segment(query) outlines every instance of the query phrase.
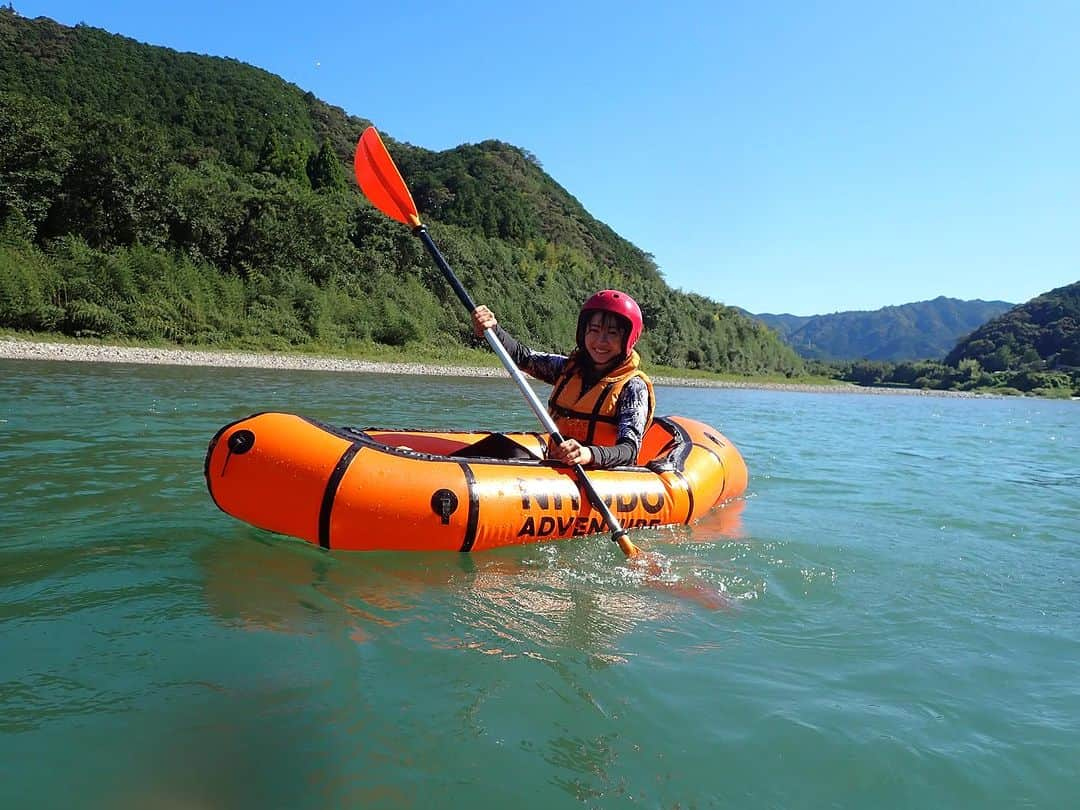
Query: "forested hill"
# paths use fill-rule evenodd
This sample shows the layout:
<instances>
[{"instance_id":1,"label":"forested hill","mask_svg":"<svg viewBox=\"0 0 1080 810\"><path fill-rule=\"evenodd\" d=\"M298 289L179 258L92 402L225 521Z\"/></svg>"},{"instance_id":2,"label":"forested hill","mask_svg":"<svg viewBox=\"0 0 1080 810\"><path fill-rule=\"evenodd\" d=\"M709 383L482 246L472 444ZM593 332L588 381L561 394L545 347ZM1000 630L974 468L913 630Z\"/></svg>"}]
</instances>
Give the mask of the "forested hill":
<instances>
[{"instance_id":1,"label":"forested hill","mask_svg":"<svg viewBox=\"0 0 1080 810\"><path fill-rule=\"evenodd\" d=\"M957 366L963 361L976 360L983 369L989 372L1009 371L1026 373L1052 371L1080 373L1080 281L1046 292L983 325L955 347L945 359L946 365Z\"/></svg>"},{"instance_id":2,"label":"forested hill","mask_svg":"<svg viewBox=\"0 0 1080 810\"><path fill-rule=\"evenodd\" d=\"M266 72L233 60L180 53L80 25L73 28L0 10L0 326L81 335L258 348L453 345L472 340L467 318L409 230L376 212L356 189L349 169L356 140L367 123ZM603 287L623 287L641 302L647 326L641 352L652 363L750 374L802 372L802 360L771 331L730 307L668 287L651 257L594 218L523 149L494 140L436 153L396 141L383 133L437 242L476 300L490 304L510 331L539 348L568 349L577 308L586 295Z\"/></svg>"},{"instance_id":3,"label":"forested hill","mask_svg":"<svg viewBox=\"0 0 1080 810\"><path fill-rule=\"evenodd\" d=\"M887 307L873 311L851 311L811 316L761 314L753 316L776 330L805 358L827 360L855 360L859 359L897 361L931 359L941 359L962 339L984 323L1010 309L1014 305L1001 301L961 300L939 296L932 300Z\"/></svg>"}]
</instances>

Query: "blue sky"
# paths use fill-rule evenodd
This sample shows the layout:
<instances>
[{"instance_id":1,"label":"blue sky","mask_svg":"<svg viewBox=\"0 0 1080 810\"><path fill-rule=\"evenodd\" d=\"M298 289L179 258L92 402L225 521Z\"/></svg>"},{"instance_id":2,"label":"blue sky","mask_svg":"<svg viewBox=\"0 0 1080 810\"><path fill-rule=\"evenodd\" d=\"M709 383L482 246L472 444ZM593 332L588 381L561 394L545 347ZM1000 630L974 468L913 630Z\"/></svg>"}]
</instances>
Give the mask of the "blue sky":
<instances>
[{"instance_id":1,"label":"blue sky","mask_svg":"<svg viewBox=\"0 0 1080 810\"><path fill-rule=\"evenodd\" d=\"M634 2L380 2L331 0L240 2L194 0L165 7L139 0L14 0L16 11L27 17L43 15L69 25L81 22L153 44L238 59L271 71L406 142L437 150L493 137L531 150L550 174L598 218L654 257L670 285L756 312L816 314L906 303L941 296L1020 302L1080 278L1080 3L1069 0L954 2Z\"/></svg>"}]
</instances>

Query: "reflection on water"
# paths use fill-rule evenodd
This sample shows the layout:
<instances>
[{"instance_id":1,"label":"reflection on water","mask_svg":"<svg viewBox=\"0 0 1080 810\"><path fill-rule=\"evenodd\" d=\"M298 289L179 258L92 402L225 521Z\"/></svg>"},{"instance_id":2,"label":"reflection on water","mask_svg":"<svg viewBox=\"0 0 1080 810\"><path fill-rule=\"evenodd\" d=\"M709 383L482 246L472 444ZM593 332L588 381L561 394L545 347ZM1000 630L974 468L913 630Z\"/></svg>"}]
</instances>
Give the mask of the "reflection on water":
<instances>
[{"instance_id":1,"label":"reflection on water","mask_svg":"<svg viewBox=\"0 0 1080 810\"><path fill-rule=\"evenodd\" d=\"M738 498L713 509L689 526L679 525L669 527L649 536L651 544L662 543L714 543L726 541L737 541L745 538L742 516L747 504L746 498Z\"/></svg>"},{"instance_id":2,"label":"reflection on water","mask_svg":"<svg viewBox=\"0 0 1080 810\"><path fill-rule=\"evenodd\" d=\"M659 578L625 560L605 536L471 554L325 552L308 545L241 526L195 554L209 612L221 625L265 637L276 646L333 649L333 659L323 666L336 680L323 684L320 666L303 660L226 698L237 714L178 720L177 734L154 759L171 762L156 783L164 789L231 757L230 746L252 740L242 761L260 757L272 768L292 756L314 758L308 772L309 805L319 795L332 804L350 796L358 805L413 806L425 798L410 790L402 771L444 779L454 760L446 752L496 744L508 733L517 753L549 764L546 782L556 794L587 802L620 789L612 773L628 742L599 729L622 722L627 709L605 692L597 692L593 674L608 680L637 654L627 642L636 628L650 624L673 650L698 643L689 632L672 631L711 607L680 592L681 587L725 592L742 575L721 561L742 546L737 508L695 527L635 533L635 542L659 551L665 564ZM255 789L232 776L209 780L206 791L166 791L193 800L257 807L275 782L284 796L297 789L284 765ZM552 702L576 722L543 731ZM401 682L368 681L365 675L398 672ZM385 757L386 771L371 770L371 763ZM369 764L362 774L349 765L360 760Z\"/></svg>"},{"instance_id":3,"label":"reflection on water","mask_svg":"<svg viewBox=\"0 0 1080 810\"><path fill-rule=\"evenodd\" d=\"M740 542L742 500L713 511L693 527L668 527L637 533L634 538L648 551L646 564L624 559L605 536L471 554L423 553L327 553L304 544L244 528L229 539L206 547L196 558L204 572L206 601L217 618L251 629L300 634L324 631L328 622L338 623L354 641L362 642L404 624L423 622L436 625L427 636L435 647L473 649L487 656L546 658L546 649L568 647L585 650L600 660L617 661L619 656L611 652L619 639L641 622L663 619L687 610L726 608L755 589L732 570L719 567L714 552L706 558L693 552L696 546Z\"/></svg>"}]
</instances>

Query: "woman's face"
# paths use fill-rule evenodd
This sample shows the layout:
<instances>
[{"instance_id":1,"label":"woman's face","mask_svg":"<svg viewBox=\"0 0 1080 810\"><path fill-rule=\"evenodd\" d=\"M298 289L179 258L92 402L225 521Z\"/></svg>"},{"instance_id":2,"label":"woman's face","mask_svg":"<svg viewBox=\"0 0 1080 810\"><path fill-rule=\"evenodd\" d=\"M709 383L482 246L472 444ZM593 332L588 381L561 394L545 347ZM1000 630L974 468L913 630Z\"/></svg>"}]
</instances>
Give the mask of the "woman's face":
<instances>
[{"instance_id":1,"label":"woman's face","mask_svg":"<svg viewBox=\"0 0 1080 810\"><path fill-rule=\"evenodd\" d=\"M599 370L611 365L622 356L625 337L625 331L619 322L618 318L612 314L598 311L591 314L586 324L584 339L585 348L595 366Z\"/></svg>"}]
</instances>

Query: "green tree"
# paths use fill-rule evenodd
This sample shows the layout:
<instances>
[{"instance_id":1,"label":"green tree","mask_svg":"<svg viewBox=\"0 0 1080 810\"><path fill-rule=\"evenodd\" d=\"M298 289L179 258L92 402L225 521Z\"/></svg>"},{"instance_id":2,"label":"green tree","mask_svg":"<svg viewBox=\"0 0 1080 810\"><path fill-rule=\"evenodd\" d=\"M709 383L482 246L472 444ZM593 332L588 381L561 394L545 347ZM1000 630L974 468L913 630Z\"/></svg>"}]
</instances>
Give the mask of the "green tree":
<instances>
[{"instance_id":1,"label":"green tree","mask_svg":"<svg viewBox=\"0 0 1080 810\"><path fill-rule=\"evenodd\" d=\"M135 243L163 246L168 236L165 224L166 148L160 128L139 125L129 119L94 117L80 123L80 139L71 147L72 159L65 172L58 197L41 229L43 236L52 237L74 232L81 234L92 246L103 247Z\"/></svg>"},{"instance_id":2,"label":"green tree","mask_svg":"<svg viewBox=\"0 0 1080 810\"><path fill-rule=\"evenodd\" d=\"M8 92L0 93L0 225L16 212L32 230L44 219L58 193L70 156L60 137L63 127L63 118L53 107Z\"/></svg>"},{"instance_id":3,"label":"green tree","mask_svg":"<svg viewBox=\"0 0 1080 810\"><path fill-rule=\"evenodd\" d=\"M307 165L307 174L311 187L315 190L329 189L334 190L340 190L346 187L345 173L340 161L332 149L328 141L323 141L318 150L309 157Z\"/></svg>"},{"instance_id":4,"label":"green tree","mask_svg":"<svg viewBox=\"0 0 1080 810\"><path fill-rule=\"evenodd\" d=\"M309 185L306 153L296 144L289 144L276 130L272 129L267 132L254 170L274 175L278 177Z\"/></svg>"}]
</instances>

